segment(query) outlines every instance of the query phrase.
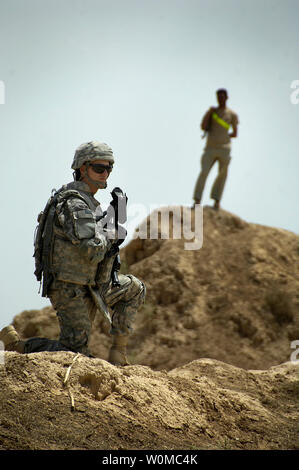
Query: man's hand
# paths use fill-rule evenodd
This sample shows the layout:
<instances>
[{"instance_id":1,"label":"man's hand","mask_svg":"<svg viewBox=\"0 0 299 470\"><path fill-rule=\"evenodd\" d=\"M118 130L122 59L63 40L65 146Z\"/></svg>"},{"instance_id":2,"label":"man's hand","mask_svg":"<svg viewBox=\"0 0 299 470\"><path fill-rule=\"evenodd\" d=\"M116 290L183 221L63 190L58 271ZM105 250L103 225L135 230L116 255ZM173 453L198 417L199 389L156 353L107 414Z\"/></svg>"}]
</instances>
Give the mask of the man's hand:
<instances>
[{"instance_id":1,"label":"man's hand","mask_svg":"<svg viewBox=\"0 0 299 470\"><path fill-rule=\"evenodd\" d=\"M232 128L233 126L233 132L229 134L229 137L232 138L236 138L237 136L237 128L236 124L235 127L233 124Z\"/></svg>"},{"instance_id":2,"label":"man's hand","mask_svg":"<svg viewBox=\"0 0 299 470\"><path fill-rule=\"evenodd\" d=\"M112 244L118 242L119 237L118 232L118 230L112 228L110 229L103 229L103 232L106 237Z\"/></svg>"},{"instance_id":3,"label":"man's hand","mask_svg":"<svg viewBox=\"0 0 299 470\"><path fill-rule=\"evenodd\" d=\"M120 244L125 240L127 233L127 232L125 228L119 225L118 228L119 229L110 228L112 229L104 229L103 231L107 239L113 244L118 243L116 244Z\"/></svg>"}]
</instances>

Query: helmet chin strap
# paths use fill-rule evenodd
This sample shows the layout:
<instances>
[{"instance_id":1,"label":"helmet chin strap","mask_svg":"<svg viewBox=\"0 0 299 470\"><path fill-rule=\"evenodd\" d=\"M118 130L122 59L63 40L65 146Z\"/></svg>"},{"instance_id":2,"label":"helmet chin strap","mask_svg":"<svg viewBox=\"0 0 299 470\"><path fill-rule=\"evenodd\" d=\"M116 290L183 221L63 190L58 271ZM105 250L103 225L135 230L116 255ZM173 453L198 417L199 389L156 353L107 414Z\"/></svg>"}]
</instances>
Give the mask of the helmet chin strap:
<instances>
[{"instance_id":1,"label":"helmet chin strap","mask_svg":"<svg viewBox=\"0 0 299 470\"><path fill-rule=\"evenodd\" d=\"M86 167L85 171L84 176L88 182L92 184L94 186L99 189L105 189L107 186L107 182L94 180L88 175L89 162L86 162Z\"/></svg>"}]
</instances>

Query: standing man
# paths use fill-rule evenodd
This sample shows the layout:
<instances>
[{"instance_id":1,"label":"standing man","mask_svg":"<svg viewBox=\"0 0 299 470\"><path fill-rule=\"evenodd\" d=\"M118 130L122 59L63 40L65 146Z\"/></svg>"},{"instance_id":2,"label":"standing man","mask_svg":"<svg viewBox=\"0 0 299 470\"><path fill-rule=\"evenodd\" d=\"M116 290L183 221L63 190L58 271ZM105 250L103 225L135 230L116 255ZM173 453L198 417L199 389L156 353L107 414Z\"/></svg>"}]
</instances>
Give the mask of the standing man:
<instances>
[{"instance_id":1,"label":"standing man","mask_svg":"<svg viewBox=\"0 0 299 470\"><path fill-rule=\"evenodd\" d=\"M32 338L22 342L12 324L0 331L0 338L4 343L5 349L26 353L46 351L68 350L90 356L88 345L93 321L97 310L101 310L109 320L111 326L112 344L107 361L115 365L127 366L126 348L136 311L145 298L145 285L132 275L119 274L117 286L113 285L111 274L118 251L118 247L125 237L124 232L109 226L104 227L99 216L103 215L99 203L94 196L98 189L105 189L114 164L114 156L112 150L107 144L91 141L78 147L75 153L72 168L74 172L74 181L65 185L50 198L44 212L40 214L39 223L35 245L36 275L38 280L43 279L43 296L49 298L57 314L60 327L60 339L56 341L45 338ZM112 319L109 311L108 306L112 312Z\"/></svg>"},{"instance_id":2,"label":"standing man","mask_svg":"<svg viewBox=\"0 0 299 470\"><path fill-rule=\"evenodd\" d=\"M215 162L218 161L218 175L213 185L211 192L211 198L214 199L214 208L219 210L220 202L226 181L228 168L231 158L230 154L231 146L231 138L237 138L237 133L239 120L236 113L226 106L226 102L228 98L227 90L223 89L219 89L216 93L218 103L218 107L211 107L206 113L203 118L201 125L202 130L207 134L207 142L201 160L201 170L196 183L193 196L194 204L200 204L206 180L209 173ZM228 131L232 125L232 133Z\"/></svg>"}]
</instances>

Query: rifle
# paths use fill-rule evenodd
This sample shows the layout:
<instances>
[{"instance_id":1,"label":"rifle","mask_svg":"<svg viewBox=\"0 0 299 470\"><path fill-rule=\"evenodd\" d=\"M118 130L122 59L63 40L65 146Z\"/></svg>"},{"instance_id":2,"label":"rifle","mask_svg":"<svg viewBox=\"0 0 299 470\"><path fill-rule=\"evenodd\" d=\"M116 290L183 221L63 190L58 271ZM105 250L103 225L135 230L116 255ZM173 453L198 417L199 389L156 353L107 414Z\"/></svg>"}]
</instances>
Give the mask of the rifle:
<instances>
[{"instance_id":1,"label":"rifle","mask_svg":"<svg viewBox=\"0 0 299 470\"><path fill-rule=\"evenodd\" d=\"M117 254L113 262L111 273L112 287L119 287L120 283L118 277L118 272L121 266L119 252L119 247L125 239L127 232L120 224L126 222L127 218L127 213L126 209L127 203L127 197L120 188L117 187L111 192L112 200L106 211L102 212L96 216L96 221L99 222L102 230L113 229L117 230L118 238L107 253L108 257L111 257ZM112 325L111 317L107 306L98 287L88 286L95 303L99 311L103 313L107 321Z\"/></svg>"},{"instance_id":2,"label":"rifle","mask_svg":"<svg viewBox=\"0 0 299 470\"><path fill-rule=\"evenodd\" d=\"M126 229L120 225L125 223L127 219L127 201L128 199L126 195L119 187L115 187L111 193L112 199L106 211L96 218L96 222L101 221L101 227L104 231L106 229L110 230L113 229L118 233L118 238L107 253L109 257L116 255L113 264L111 274L112 287L121 286L118 277L118 272L121 265L119 253L119 247L125 240L127 233Z\"/></svg>"}]
</instances>

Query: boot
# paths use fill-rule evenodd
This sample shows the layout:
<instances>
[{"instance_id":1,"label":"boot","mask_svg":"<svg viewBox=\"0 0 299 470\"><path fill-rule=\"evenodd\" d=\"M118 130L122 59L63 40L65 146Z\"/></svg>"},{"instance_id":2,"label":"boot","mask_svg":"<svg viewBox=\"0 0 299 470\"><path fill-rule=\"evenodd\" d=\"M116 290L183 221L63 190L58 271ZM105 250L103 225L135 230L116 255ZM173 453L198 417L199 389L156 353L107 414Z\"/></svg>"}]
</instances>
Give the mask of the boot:
<instances>
[{"instance_id":1,"label":"boot","mask_svg":"<svg viewBox=\"0 0 299 470\"><path fill-rule=\"evenodd\" d=\"M126 356L127 351L126 350L128 340L128 336L126 335L114 335L113 338L113 343L110 350L108 360L111 364L118 366L124 366L129 365L129 363Z\"/></svg>"},{"instance_id":2,"label":"boot","mask_svg":"<svg viewBox=\"0 0 299 470\"><path fill-rule=\"evenodd\" d=\"M214 205L215 206L213 206L215 210L219 210L220 206L220 204L219 200L215 200Z\"/></svg>"},{"instance_id":3,"label":"boot","mask_svg":"<svg viewBox=\"0 0 299 470\"><path fill-rule=\"evenodd\" d=\"M24 351L25 341L21 341L19 336L17 332L13 326L9 325L1 330L0 335L0 341L4 342L4 347L6 351L15 351L20 353L24 353Z\"/></svg>"},{"instance_id":4,"label":"boot","mask_svg":"<svg viewBox=\"0 0 299 470\"><path fill-rule=\"evenodd\" d=\"M195 209L196 205L199 205L200 204L200 200L194 200L194 202L191 208L191 209Z\"/></svg>"}]
</instances>

